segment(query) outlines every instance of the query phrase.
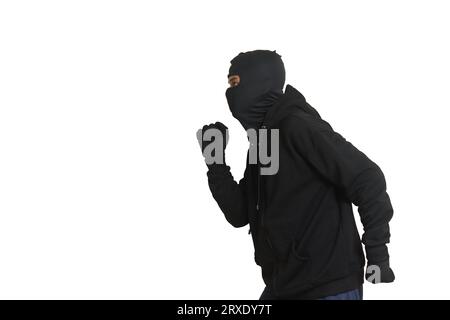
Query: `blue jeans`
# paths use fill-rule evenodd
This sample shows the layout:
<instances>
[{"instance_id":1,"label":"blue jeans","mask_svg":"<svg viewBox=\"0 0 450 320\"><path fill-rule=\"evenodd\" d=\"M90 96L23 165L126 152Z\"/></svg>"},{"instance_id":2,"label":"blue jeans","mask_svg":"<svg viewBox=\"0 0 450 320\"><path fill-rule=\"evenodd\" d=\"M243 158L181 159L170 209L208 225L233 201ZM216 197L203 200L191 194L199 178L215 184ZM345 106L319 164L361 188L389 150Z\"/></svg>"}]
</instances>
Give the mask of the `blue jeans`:
<instances>
[{"instance_id":1,"label":"blue jeans","mask_svg":"<svg viewBox=\"0 0 450 320\"><path fill-rule=\"evenodd\" d=\"M360 288L353 290L345 292L332 296L330 296L319 299L317 300L363 300L363 292L362 285Z\"/></svg>"},{"instance_id":2,"label":"blue jeans","mask_svg":"<svg viewBox=\"0 0 450 320\"><path fill-rule=\"evenodd\" d=\"M337 295L329 296L322 298L316 300L363 300L363 289L361 284L361 287L353 290L337 294ZM272 294L268 288L266 287L262 293L259 299L262 300L274 300L276 299Z\"/></svg>"}]
</instances>

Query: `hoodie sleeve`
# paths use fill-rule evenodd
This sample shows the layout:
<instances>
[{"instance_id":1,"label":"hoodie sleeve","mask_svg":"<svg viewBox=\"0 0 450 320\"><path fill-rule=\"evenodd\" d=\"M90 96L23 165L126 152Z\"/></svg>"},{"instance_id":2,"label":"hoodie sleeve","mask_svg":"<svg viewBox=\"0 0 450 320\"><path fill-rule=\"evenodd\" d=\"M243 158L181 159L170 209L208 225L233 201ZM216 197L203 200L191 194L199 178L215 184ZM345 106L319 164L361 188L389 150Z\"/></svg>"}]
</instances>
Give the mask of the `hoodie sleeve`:
<instances>
[{"instance_id":1,"label":"hoodie sleeve","mask_svg":"<svg viewBox=\"0 0 450 320\"><path fill-rule=\"evenodd\" d=\"M389 222L393 215L393 209L388 195L386 191L386 184L384 176L380 168L364 154L339 134L333 131L330 125L322 120L303 119L297 116L295 126L290 126L289 130L294 132L294 144L302 155L323 177L342 190L348 199L357 206L364 229L362 241L365 246L369 264L377 264L389 261L388 249L386 245L390 238Z\"/></svg>"},{"instance_id":2,"label":"hoodie sleeve","mask_svg":"<svg viewBox=\"0 0 450 320\"><path fill-rule=\"evenodd\" d=\"M237 183L234 179L230 171L230 167L226 165L216 165L210 167L207 173L209 186L213 196L229 223L236 228L245 226L248 222L247 206L247 202L245 190L247 172L247 168L242 179Z\"/></svg>"}]
</instances>

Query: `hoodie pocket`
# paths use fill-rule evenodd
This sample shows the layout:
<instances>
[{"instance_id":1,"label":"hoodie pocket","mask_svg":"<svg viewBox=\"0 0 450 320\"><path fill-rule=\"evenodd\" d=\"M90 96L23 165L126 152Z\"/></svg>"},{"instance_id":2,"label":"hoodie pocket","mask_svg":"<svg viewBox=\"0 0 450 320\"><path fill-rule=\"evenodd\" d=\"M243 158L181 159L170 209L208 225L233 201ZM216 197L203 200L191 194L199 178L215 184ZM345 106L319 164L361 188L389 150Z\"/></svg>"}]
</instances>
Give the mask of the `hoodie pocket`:
<instances>
[{"instance_id":1,"label":"hoodie pocket","mask_svg":"<svg viewBox=\"0 0 450 320\"><path fill-rule=\"evenodd\" d=\"M283 261L278 262L275 268L273 278L273 288L276 295L282 298L302 291L310 288L312 281L313 281L314 271L312 267L312 262L310 256L298 250L297 243L293 242L291 245L287 259Z\"/></svg>"}]
</instances>

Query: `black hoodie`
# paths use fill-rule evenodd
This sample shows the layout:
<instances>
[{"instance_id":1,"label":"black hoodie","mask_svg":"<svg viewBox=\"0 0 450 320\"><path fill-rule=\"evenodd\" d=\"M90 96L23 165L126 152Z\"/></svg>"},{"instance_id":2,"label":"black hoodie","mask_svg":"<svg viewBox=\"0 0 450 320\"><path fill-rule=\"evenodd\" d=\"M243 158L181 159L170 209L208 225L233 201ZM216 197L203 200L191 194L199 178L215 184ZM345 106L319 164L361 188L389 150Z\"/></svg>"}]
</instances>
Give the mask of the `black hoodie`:
<instances>
[{"instance_id":1,"label":"black hoodie","mask_svg":"<svg viewBox=\"0 0 450 320\"><path fill-rule=\"evenodd\" d=\"M302 94L288 84L285 92L273 107L268 110L261 127L269 129L279 129L279 169L276 175L260 175L260 165L248 163L242 180L235 182L226 164L210 167L207 174L211 191L229 223L238 228L249 224L255 250L255 262L262 267L263 279L276 298L315 299L358 288L363 282L365 259L351 204L357 205L364 228L362 241L365 245L367 257L371 264L386 264L389 260L387 245L390 237L389 224L393 211L386 189L383 173L377 165L334 130L305 100Z\"/></svg>"}]
</instances>

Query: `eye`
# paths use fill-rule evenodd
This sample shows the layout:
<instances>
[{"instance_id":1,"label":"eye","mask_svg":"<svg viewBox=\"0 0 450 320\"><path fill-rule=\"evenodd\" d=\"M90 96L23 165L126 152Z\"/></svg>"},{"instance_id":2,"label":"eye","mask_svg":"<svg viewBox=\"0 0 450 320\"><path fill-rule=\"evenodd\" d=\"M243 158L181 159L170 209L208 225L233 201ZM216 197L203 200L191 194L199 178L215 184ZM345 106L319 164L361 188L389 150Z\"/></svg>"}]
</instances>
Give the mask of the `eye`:
<instances>
[{"instance_id":1,"label":"eye","mask_svg":"<svg viewBox=\"0 0 450 320\"><path fill-rule=\"evenodd\" d=\"M228 83L230 87L234 87L238 85L240 81L240 77L237 75L233 75L228 78Z\"/></svg>"}]
</instances>

